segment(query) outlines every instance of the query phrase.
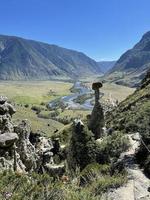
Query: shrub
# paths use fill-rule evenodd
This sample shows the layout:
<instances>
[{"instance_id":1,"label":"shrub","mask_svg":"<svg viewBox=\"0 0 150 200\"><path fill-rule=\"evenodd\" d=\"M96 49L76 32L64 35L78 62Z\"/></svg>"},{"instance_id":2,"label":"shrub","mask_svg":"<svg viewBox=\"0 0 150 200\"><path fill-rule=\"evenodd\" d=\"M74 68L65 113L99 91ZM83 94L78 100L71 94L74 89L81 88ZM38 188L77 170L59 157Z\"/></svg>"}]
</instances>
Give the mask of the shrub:
<instances>
[{"instance_id":1,"label":"shrub","mask_svg":"<svg viewBox=\"0 0 150 200\"><path fill-rule=\"evenodd\" d=\"M111 135L103 139L103 141L99 144L98 142L97 147L97 162L102 163L106 163L111 161L112 160L117 160L122 152L126 151L129 147L129 141L127 137L121 133L120 132L116 132Z\"/></svg>"},{"instance_id":2,"label":"shrub","mask_svg":"<svg viewBox=\"0 0 150 200\"><path fill-rule=\"evenodd\" d=\"M122 185L127 182L127 177L126 177L123 175L119 175L121 174L113 176L112 177L108 176L101 177L101 178L91 184L90 190L92 193L93 194L96 196L98 195L102 195L102 193L106 192L111 188L117 188L121 186Z\"/></svg>"},{"instance_id":3,"label":"shrub","mask_svg":"<svg viewBox=\"0 0 150 200\"><path fill-rule=\"evenodd\" d=\"M43 108L39 106L33 105L31 108L34 112L35 110L38 115L43 109Z\"/></svg>"},{"instance_id":4,"label":"shrub","mask_svg":"<svg viewBox=\"0 0 150 200\"><path fill-rule=\"evenodd\" d=\"M83 185L88 184L94 181L94 180L98 180L100 178L105 175L109 175L110 173L111 168L110 165L105 165L107 164L101 165L97 163L93 163L88 165L87 165L82 171L80 175L80 184Z\"/></svg>"}]
</instances>

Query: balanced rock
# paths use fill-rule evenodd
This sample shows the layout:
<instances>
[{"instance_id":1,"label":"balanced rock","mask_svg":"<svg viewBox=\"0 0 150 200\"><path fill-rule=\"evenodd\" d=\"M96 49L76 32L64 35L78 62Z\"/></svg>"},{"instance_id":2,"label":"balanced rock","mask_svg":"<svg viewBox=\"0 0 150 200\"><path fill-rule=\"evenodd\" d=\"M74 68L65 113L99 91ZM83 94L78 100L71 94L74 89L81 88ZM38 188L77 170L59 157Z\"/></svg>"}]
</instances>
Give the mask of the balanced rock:
<instances>
[{"instance_id":1,"label":"balanced rock","mask_svg":"<svg viewBox=\"0 0 150 200\"><path fill-rule=\"evenodd\" d=\"M86 116L88 117L88 126L91 131L92 131L95 137L95 139L99 139L103 134L104 120L104 116L103 109L99 101L100 92L99 89L103 86L101 82L96 82L92 84L92 88L95 92L95 104L93 109L91 115Z\"/></svg>"}]
</instances>

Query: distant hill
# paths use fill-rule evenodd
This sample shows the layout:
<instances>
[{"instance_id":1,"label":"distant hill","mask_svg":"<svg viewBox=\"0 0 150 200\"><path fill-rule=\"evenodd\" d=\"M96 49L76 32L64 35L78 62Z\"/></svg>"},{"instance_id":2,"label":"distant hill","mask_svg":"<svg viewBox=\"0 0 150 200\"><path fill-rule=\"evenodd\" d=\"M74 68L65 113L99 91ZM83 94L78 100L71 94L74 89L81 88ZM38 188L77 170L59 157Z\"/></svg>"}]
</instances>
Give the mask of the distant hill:
<instances>
[{"instance_id":1,"label":"distant hill","mask_svg":"<svg viewBox=\"0 0 150 200\"><path fill-rule=\"evenodd\" d=\"M116 61L99 61L101 62L97 62L102 72L105 73L108 71L115 65Z\"/></svg>"},{"instance_id":2,"label":"distant hill","mask_svg":"<svg viewBox=\"0 0 150 200\"><path fill-rule=\"evenodd\" d=\"M50 45L45 43L25 39L13 36L8 36L0 35L0 80L41 80L45 80L53 78L58 78L62 77L75 79L76 78L83 77L91 75L100 74L101 70L96 62L84 54L73 50L71 50L54 45Z\"/></svg>"},{"instance_id":3,"label":"distant hill","mask_svg":"<svg viewBox=\"0 0 150 200\"><path fill-rule=\"evenodd\" d=\"M143 36L139 43L138 43L131 49L124 53L116 63L112 69L107 73L107 77L109 80L117 82L118 84L122 84L132 86L138 86L140 82L145 75L147 70L150 69L150 31L143 35Z\"/></svg>"}]
</instances>

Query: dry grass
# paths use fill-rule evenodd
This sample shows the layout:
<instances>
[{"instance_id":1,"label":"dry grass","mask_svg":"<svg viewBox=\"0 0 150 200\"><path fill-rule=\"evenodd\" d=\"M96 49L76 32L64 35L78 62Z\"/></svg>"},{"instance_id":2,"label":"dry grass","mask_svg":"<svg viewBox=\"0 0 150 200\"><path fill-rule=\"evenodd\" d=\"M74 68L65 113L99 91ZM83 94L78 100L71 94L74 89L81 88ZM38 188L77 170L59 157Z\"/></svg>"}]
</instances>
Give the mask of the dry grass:
<instances>
[{"instance_id":1,"label":"dry grass","mask_svg":"<svg viewBox=\"0 0 150 200\"><path fill-rule=\"evenodd\" d=\"M104 97L102 97L106 100L110 98L111 95L112 99L115 99L119 101L119 102L123 100L128 96L134 92L135 90L134 88L130 88L125 86L119 85L112 83L106 83L102 86L104 87L100 90L104 93Z\"/></svg>"},{"instance_id":2,"label":"dry grass","mask_svg":"<svg viewBox=\"0 0 150 200\"><path fill-rule=\"evenodd\" d=\"M123 100L128 96L134 92L136 90L133 88L127 87L122 85L118 85L114 83L104 83L102 89L101 87L101 92L105 93L104 94L103 99L105 101L110 99L111 97L114 100L118 100L119 102ZM88 83L86 83L87 86L91 88L92 84L92 82Z\"/></svg>"}]
</instances>

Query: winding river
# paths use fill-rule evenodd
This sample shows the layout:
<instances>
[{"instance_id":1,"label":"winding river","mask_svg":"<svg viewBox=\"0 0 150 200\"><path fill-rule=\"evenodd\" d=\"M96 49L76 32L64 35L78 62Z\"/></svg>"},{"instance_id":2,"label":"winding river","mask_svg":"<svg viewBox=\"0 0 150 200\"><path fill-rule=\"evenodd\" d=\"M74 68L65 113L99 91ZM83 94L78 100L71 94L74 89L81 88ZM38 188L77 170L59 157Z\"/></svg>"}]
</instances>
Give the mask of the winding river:
<instances>
[{"instance_id":1,"label":"winding river","mask_svg":"<svg viewBox=\"0 0 150 200\"><path fill-rule=\"evenodd\" d=\"M80 96L90 94L92 93L92 90L84 86L83 86L81 82L76 82L74 85L74 89L78 91L77 92L67 96L62 97L61 100L65 106L69 109L77 109L92 110L93 106L91 103L91 101L94 99L92 98L88 99L82 104L76 103L75 100L76 99ZM51 102L49 104L50 107L55 107L55 104L57 103Z\"/></svg>"}]
</instances>

